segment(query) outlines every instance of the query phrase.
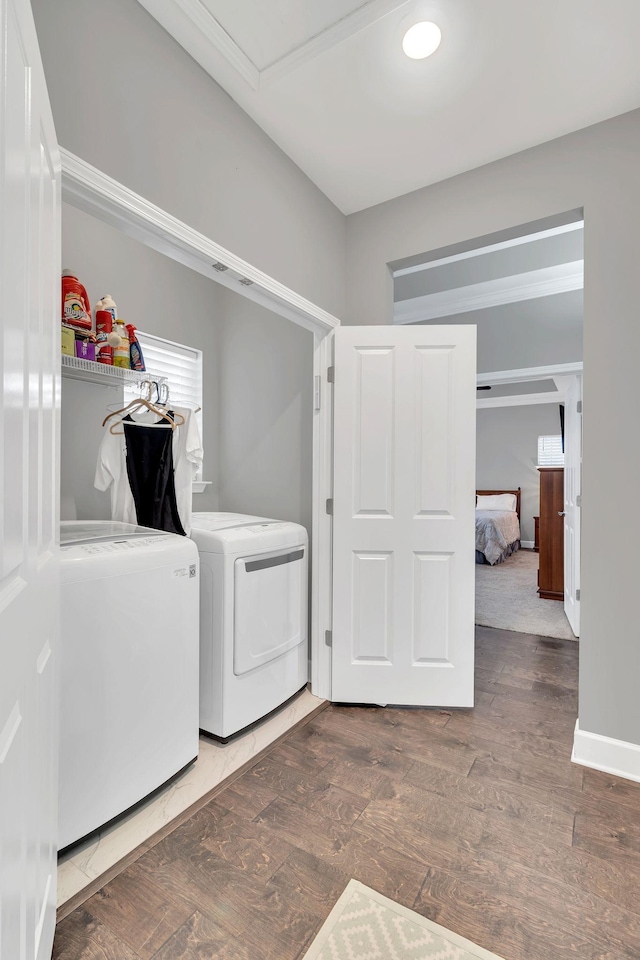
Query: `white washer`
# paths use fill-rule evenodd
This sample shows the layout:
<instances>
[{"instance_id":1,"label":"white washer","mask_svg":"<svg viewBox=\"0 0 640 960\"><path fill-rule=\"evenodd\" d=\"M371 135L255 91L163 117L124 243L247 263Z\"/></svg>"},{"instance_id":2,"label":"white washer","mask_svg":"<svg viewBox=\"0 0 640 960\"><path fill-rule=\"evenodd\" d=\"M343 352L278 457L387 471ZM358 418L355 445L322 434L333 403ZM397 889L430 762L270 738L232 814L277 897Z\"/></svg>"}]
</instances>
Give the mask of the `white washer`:
<instances>
[{"instance_id":1,"label":"white washer","mask_svg":"<svg viewBox=\"0 0 640 960\"><path fill-rule=\"evenodd\" d=\"M129 524L104 521L71 521L61 523L61 669L59 807L59 849L85 837L150 794L196 758L198 751L199 563L196 545L188 538Z\"/></svg>"},{"instance_id":2,"label":"white washer","mask_svg":"<svg viewBox=\"0 0 640 960\"><path fill-rule=\"evenodd\" d=\"M295 523L230 513L193 513L191 535L199 547L201 566L200 651L200 728L224 740L263 717L287 700L306 684L308 677L308 536L305 528Z\"/></svg>"}]
</instances>

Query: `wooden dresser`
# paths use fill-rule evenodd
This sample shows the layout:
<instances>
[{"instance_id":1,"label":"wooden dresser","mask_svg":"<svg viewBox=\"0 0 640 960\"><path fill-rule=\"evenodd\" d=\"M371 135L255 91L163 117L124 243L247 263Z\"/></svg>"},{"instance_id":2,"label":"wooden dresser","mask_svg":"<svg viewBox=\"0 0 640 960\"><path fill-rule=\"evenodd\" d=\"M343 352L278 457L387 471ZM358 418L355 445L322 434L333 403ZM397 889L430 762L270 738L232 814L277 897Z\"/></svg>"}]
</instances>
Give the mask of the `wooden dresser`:
<instances>
[{"instance_id":1,"label":"wooden dresser","mask_svg":"<svg viewBox=\"0 0 640 960\"><path fill-rule=\"evenodd\" d=\"M540 477L539 551L538 593L541 598L563 600L564 592L564 467L544 467L539 469Z\"/></svg>"}]
</instances>

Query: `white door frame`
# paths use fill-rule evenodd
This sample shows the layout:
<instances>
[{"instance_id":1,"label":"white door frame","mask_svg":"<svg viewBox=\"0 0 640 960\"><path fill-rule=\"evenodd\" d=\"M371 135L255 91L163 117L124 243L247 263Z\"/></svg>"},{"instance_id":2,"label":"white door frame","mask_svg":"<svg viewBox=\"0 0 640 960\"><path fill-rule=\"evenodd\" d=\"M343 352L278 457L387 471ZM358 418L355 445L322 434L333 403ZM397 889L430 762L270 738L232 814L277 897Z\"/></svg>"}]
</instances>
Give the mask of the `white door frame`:
<instances>
[{"instance_id":1,"label":"white door frame","mask_svg":"<svg viewBox=\"0 0 640 960\"><path fill-rule=\"evenodd\" d=\"M0 954L7 960L48 960L51 956L56 917L57 867L59 640L60 303L60 160L30 0L0 0L0 206L3 218L0 233L2 344L0 351L0 449L3 455L0 470L0 839Z\"/></svg>"},{"instance_id":2,"label":"white door frame","mask_svg":"<svg viewBox=\"0 0 640 960\"><path fill-rule=\"evenodd\" d=\"M582 379L580 374L570 378L567 387L567 399L565 405L565 441L564 506L565 517L564 556L565 569L564 588L564 609L575 636L580 637L580 607L581 560L580 553L581 530L582 462Z\"/></svg>"},{"instance_id":3,"label":"white door frame","mask_svg":"<svg viewBox=\"0 0 640 960\"><path fill-rule=\"evenodd\" d=\"M325 631L331 630L331 519L326 510L326 500L331 497L332 477L332 404L326 380L332 353L332 331L341 324L338 319L134 192L65 149L61 148L62 174L62 200L178 262L314 333L314 379L309 389L314 391L312 484L313 493L311 601L311 689L316 696L329 699L331 692L331 652L325 643Z\"/></svg>"},{"instance_id":4,"label":"white door frame","mask_svg":"<svg viewBox=\"0 0 640 960\"><path fill-rule=\"evenodd\" d=\"M548 403L566 403L570 384L583 375L583 361L553 365L477 374L477 386L486 385L516 383L523 383L553 378L557 391L534 394L523 394L491 398L479 398L476 402L477 409L487 409L510 406L533 405ZM573 567L575 583L580 583L580 552L568 556L570 547L565 537L564 548L565 565L569 561ZM570 435L565 433L565 443L571 442ZM581 511L577 516L581 523Z\"/></svg>"}]
</instances>

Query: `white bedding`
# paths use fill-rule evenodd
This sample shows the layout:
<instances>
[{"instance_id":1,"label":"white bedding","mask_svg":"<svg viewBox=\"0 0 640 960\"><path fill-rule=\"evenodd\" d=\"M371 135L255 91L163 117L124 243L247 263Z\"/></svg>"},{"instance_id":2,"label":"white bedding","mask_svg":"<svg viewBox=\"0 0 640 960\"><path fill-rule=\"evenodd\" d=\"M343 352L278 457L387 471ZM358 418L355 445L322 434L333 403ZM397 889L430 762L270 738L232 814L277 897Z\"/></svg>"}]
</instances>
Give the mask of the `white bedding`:
<instances>
[{"instance_id":1,"label":"white bedding","mask_svg":"<svg viewBox=\"0 0 640 960\"><path fill-rule=\"evenodd\" d=\"M495 564L510 544L520 539L520 526L517 513L511 511L495 510L476 510L476 550L481 551L491 565Z\"/></svg>"}]
</instances>

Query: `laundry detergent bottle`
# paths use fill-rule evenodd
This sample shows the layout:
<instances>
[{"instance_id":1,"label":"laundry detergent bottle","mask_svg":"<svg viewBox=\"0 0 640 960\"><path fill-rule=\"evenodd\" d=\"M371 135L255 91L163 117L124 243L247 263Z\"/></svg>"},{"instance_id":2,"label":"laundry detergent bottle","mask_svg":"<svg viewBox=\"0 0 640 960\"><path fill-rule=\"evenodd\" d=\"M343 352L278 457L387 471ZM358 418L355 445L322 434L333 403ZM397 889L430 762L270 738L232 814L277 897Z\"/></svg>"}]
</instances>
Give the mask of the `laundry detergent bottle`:
<instances>
[{"instance_id":1,"label":"laundry detergent bottle","mask_svg":"<svg viewBox=\"0 0 640 960\"><path fill-rule=\"evenodd\" d=\"M113 343L113 366L130 369L131 365L130 360L130 346L127 331L123 319L117 319L112 333L107 335L107 344Z\"/></svg>"},{"instance_id":2,"label":"laundry detergent bottle","mask_svg":"<svg viewBox=\"0 0 640 960\"><path fill-rule=\"evenodd\" d=\"M116 323L117 317L118 317L116 304L110 294L106 294L101 301L101 310L110 312L112 317L113 323Z\"/></svg>"},{"instance_id":3,"label":"laundry detergent bottle","mask_svg":"<svg viewBox=\"0 0 640 960\"><path fill-rule=\"evenodd\" d=\"M92 314L88 295L86 290L72 271L64 269L62 275L61 319L63 324L90 331L92 327Z\"/></svg>"},{"instance_id":4,"label":"laundry detergent bottle","mask_svg":"<svg viewBox=\"0 0 640 960\"><path fill-rule=\"evenodd\" d=\"M128 333L130 346L130 359L131 369L145 372L146 368L142 351L139 341L136 335L136 327L132 324L125 324Z\"/></svg>"}]
</instances>

